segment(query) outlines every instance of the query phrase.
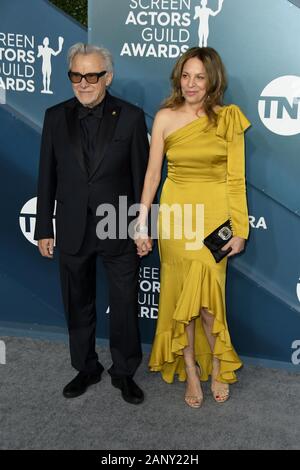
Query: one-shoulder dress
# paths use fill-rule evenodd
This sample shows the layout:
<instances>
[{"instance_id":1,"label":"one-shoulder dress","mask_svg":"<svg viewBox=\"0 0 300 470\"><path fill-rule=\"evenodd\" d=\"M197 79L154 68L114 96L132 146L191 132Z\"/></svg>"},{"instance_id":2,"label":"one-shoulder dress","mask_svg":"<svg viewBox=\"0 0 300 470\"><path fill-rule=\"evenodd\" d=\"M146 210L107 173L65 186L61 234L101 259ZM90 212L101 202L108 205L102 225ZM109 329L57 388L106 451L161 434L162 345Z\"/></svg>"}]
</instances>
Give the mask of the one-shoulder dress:
<instances>
[{"instance_id":1,"label":"one-shoulder dress","mask_svg":"<svg viewBox=\"0 0 300 470\"><path fill-rule=\"evenodd\" d=\"M161 264L160 277L161 282L157 326L149 363L150 371L160 371L164 380L171 384L176 374L181 382L186 380L183 351L188 344L186 328L190 321L195 320L195 358L201 369L201 380L207 380L212 371L212 361L213 355L220 360L220 372L217 380L226 383L233 383L237 380L235 372L242 364L232 344L226 319L225 292L227 257L217 264L209 249L205 245L197 249L187 249L187 243L191 242L190 235L183 230L180 236L176 235L175 225L182 223L182 218L168 217L160 209L158 225L158 241ZM200 203L204 208L204 238L229 218L234 235L248 239L249 226L245 182L244 132L251 125L238 106L228 105L219 109L216 124L211 124L206 115L198 118L189 124L171 133L165 140L165 150L168 166L168 173L161 192L160 207L176 205L182 208L185 204L189 205L193 229L197 228L196 217L201 217L196 208ZM214 317L212 332L216 339L213 353L211 350L202 324L200 312L202 307L206 308Z\"/></svg>"}]
</instances>

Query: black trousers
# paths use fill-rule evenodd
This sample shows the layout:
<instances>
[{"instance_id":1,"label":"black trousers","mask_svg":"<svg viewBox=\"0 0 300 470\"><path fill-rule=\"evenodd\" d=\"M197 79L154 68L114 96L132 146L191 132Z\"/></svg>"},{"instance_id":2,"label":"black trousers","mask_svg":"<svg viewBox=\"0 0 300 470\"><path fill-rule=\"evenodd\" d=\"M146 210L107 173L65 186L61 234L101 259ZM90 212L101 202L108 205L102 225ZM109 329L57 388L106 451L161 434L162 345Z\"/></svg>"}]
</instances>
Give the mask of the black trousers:
<instances>
[{"instance_id":1,"label":"black trousers","mask_svg":"<svg viewBox=\"0 0 300 470\"><path fill-rule=\"evenodd\" d=\"M74 255L59 252L62 294L69 334L70 353L72 366L79 371L90 373L95 372L99 366L98 357L95 347L97 314L96 309L96 260L98 255L102 257L103 262L108 279L109 289L110 319L110 349L113 364L108 371L112 377L133 376L141 361L142 357L141 345L138 324L138 286L139 260L134 245L131 241L125 241L126 249L117 254L109 252L106 248L106 240L99 240L96 235L96 219L89 213L84 241L78 253Z\"/></svg>"}]
</instances>

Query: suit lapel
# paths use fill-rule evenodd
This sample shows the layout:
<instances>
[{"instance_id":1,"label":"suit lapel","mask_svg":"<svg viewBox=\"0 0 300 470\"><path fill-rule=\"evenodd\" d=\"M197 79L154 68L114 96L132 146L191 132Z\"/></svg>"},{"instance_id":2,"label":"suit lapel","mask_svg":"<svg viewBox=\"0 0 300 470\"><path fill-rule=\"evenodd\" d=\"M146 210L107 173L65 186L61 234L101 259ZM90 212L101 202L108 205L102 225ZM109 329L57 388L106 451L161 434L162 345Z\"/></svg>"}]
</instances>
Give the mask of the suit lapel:
<instances>
[{"instance_id":1,"label":"suit lapel","mask_svg":"<svg viewBox=\"0 0 300 470\"><path fill-rule=\"evenodd\" d=\"M84 156L81 143L81 138L80 123L77 115L76 106L76 100L74 99L67 103L66 110L66 117L68 128L70 140L73 149L73 153L79 164L82 170L87 177L87 173L85 163Z\"/></svg>"},{"instance_id":2,"label":"suit lapel","mask_svg":"<svg viewBox=\"0 0 300 470\"><path fill-rule=\"evenodd\" d=\"M93 176L99 168L104 158L106 150L112 139L114 135L120 112L121 107L114 105L114 99L107 93L105 104L103 117L101 122L100 129L97 136L96 145L97 158L95 160L95 164L90 173L90 178L94 177Z\"/></svg>"}]
</instances>

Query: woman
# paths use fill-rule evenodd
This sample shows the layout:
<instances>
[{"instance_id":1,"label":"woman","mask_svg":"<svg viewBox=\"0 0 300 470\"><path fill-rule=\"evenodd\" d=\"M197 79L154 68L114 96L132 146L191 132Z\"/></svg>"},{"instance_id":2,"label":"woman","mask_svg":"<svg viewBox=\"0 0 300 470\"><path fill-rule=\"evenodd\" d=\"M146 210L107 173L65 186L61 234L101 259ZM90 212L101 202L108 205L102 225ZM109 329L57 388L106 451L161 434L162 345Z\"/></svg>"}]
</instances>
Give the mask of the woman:
<instances>
[{"instance_id":1,"label":"woman","mask_svg":"<svg viewBox=\"0 0 300 470\"><path fill-rule=\"evenodd\" d=\"M241 252L244 248L249 229L244 172L244 131L251 125L236 105L223 106L222 101L226 83L225 69L219 56L215 49L194 47L190 49L179 58L172 72L172 93L156 116L153 127L150 155L141 202L141 210L136 229L138 255L142 256L149 251L150 242L145 236L147 215L160 181L163 158L166 153L168 164L168 174L162 190L160 204L178 204L183 210L186 203L192 204L192 224L198 222L196 215L196 204L204 204L204 238L230 218L233 236L223 249L231 249L230 253L217 263L208 248L188 249L190 239L184 235L180 238L170 231L170 238L165 236L169 228L178 229L179 220L175 215L168 228L166 218L160 210L159 219L159 246L161 261L161 288L157 328L149 364L151 371L160 371L164 380L169 383L173 382L176 373L181 381L186 381L185 403L196 409L202 405L203 397L200 380L206 381L211 374L211 391L216 402L225 402L229 397L229 384L236 382L235 372L242 364L231 343L226 320L225 287L227 258Z\"/></svg>"}]
</instances>

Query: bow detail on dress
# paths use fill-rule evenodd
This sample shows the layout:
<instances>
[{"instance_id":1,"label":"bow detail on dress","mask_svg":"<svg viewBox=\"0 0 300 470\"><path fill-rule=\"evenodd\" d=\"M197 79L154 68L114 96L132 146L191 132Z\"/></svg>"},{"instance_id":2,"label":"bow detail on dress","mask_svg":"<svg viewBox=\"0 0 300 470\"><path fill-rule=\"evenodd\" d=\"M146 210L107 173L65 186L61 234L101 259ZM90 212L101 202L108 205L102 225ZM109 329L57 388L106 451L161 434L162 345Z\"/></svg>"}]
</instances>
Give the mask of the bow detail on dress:
<instances>
[{"instance_id":1,"label":"bow detail on dress","mask_svg":"<svg viewBox=\"0 0 300 470\"><path fill-rule=\"evenodd\" d=\"M246 117L237 105L232 104L227 106L220 110L218 117L216 135L224 139L228 142L232 141L235 133L240 134L250 127L250 123Z\"/></svg>"}]
</instances>

